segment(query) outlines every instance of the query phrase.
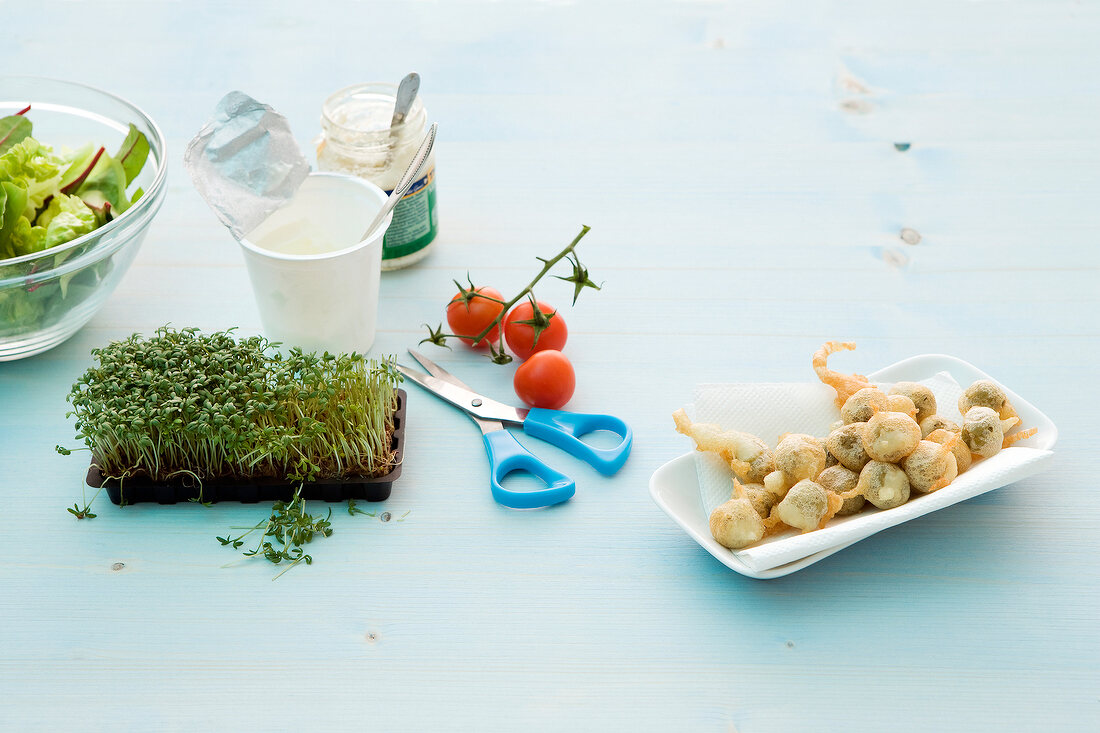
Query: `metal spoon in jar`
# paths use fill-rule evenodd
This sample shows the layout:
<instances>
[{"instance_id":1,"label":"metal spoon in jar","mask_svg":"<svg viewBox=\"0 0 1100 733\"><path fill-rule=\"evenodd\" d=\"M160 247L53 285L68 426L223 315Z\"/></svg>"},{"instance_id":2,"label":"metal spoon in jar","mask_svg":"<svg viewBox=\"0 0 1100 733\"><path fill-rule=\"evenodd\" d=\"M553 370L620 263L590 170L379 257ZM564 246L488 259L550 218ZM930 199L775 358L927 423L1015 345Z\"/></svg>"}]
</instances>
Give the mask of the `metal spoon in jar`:
<instances>
[{"instance_id":1,"label":"metal spoon in jar","mask_svg":"<svg viewBox=\"0 0 1100 733\"><path fill-rule=\"evenodd\" d=\"M391 121L391 134L394 127L403 123L418 93L420 82L419 73L413 72L405 76L400 82L396 97L394 110Z\"/></svg>"},{"instance_id":2,"label":"metal spoon in jar","mask_svg":"<svg viewBox=\"0 0 1100 733\"><path fill-rule=\"evenodd\" d=\"M369 226L360 241L367 240L381 223L408 191L421 167L430 154L435 140L437 124L433 123L412 159L407 169L387 199L376 217Z\"/></svg>"}]
</instances>

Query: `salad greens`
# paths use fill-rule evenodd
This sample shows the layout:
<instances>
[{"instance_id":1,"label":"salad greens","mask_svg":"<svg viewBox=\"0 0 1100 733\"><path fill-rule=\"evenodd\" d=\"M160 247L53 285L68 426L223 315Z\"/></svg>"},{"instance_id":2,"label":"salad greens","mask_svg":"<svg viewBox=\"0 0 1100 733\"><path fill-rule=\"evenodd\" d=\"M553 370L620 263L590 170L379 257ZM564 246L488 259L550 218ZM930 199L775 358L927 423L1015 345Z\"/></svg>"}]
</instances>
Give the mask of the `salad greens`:
<instances>
[{"instance_id":1,"label":"salad greens","mask_svg":"<svg viewBox=\"0 0 1100 733\"><path fill-rule=\"evenodd\" d=\"M110 266L109 260L47 282L33 282L33 273L54 268L75 254L71 249L57 253L48 264L38 261L28 267L4 266L4 260L41 252L89 234L121 214L144 194L140 187L131 195L126 191L147 161L151 149L147 139L133 124L115 156L91 144L73 151L56 151L34 138L32 122L25 116L30 107L0 120L0 279L13 276L29 276L25 288L0 290L0 334L28 331L48 325L93 291ZM72 288L74 278L80 278L79 288Z\"/></svg>"}]
</instances>

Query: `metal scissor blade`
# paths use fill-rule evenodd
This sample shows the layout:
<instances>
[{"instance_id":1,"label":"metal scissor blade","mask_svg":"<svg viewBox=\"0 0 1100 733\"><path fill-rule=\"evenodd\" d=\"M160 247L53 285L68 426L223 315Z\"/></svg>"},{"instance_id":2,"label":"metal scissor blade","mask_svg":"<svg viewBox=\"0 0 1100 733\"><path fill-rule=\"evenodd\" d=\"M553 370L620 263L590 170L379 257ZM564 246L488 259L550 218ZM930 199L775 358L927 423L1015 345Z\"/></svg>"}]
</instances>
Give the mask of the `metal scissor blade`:
<instances>
[{"instance_id":1,"label":"metal scissor blade","mask_svg":"<svg viewBox=\"0 0 1100 733\"><path fill-rule=\"evenodd\" d=\"M409 348L408 353L431 375L435 377L467 390L472 391L467 385L449 372L414 349Z\"/></svg>"},{"instance_id":2,"label":"metal scissor blade","mask_svg":"<svg viewBox=\"0 0 1100 733\"><path fill-rule=\"evenodd\" d=\"M405 376L442 399L463 410L478 419L511 423L522 423L528 412L487 398L467 388L430 374L425 374L398 364L397 369Z\"/></svg>"}]
</instances>

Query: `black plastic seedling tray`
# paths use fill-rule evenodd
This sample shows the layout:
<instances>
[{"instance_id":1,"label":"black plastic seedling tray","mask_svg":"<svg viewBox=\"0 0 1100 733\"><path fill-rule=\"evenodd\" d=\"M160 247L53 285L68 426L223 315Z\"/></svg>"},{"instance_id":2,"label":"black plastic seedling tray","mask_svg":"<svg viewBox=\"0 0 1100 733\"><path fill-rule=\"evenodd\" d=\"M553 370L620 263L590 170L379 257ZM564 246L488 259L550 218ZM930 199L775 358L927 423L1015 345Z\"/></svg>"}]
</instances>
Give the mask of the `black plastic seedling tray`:
<instances>
[{"instance_id":1,"label":"black plastic seedling tray","mask_svg":"<svg viewBox=\"0 0 1100 733\"><path fill-rule=\"evenodd\" d=\"M407 395L404 390L398 390L398 405L394 420L393 446L397 465L384 476L372 478L356 478L308 483L302 487L301 495L304 499L337 502L353 499L374 502L386 500L390 495L393 483L401 475L403 454ZM167 482L156 482L140 477L128 478L121 484L116 480L104 480L96 466L92 464L85 479L89 486L96 489L103 487L113 503L117 505L153 502L164 504L173 504L199 498L200 488L189 476ZM208 480L203 482L201 499L205 502L233 501L251 503L279 500L290 501L298 483L275 479L258 479L251 481Z\"/></svg>"}]
</instances>

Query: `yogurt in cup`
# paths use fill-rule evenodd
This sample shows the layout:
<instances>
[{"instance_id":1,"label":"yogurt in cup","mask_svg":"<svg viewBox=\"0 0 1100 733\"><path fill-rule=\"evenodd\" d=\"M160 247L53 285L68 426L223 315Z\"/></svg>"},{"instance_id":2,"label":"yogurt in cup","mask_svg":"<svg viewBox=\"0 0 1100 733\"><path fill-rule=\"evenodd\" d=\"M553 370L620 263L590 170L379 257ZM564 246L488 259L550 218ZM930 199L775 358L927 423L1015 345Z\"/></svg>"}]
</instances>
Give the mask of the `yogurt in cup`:
<instances>
[{"instance_id":1,"label":"yogurt in cup","mask_svg":"<svg viewBox=\"0 0 1100 733\"><path fill-rule=\"evenodd\" d=\"M392 219L392 212L368 240L361 237L387 198L381 188L358 177L333 173L310 173L290 200L240 240L265 336L286 348L298 346L307 351L338 353L367 352L375 341L383 239Z\"/></svg>"}]
</instances>

